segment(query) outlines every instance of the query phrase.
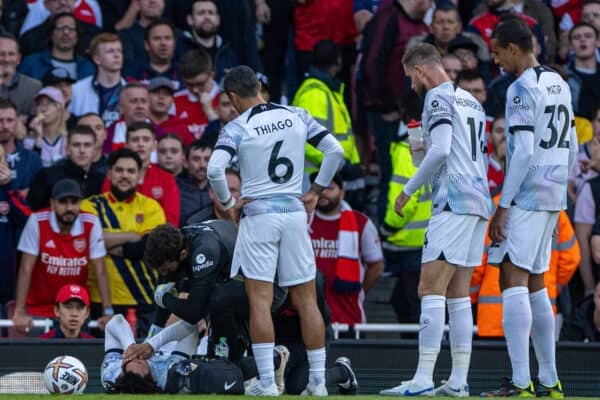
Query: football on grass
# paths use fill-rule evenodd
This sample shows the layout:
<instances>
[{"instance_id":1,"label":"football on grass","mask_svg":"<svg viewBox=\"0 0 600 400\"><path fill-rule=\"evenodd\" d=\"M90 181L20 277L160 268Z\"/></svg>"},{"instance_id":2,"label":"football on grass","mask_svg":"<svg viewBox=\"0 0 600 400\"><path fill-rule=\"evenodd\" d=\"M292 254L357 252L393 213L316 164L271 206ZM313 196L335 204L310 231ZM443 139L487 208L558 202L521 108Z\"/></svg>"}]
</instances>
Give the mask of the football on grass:
<instances>
[{"instance_id":1,"label":"football on grass","mask_svg":"<svg viewBox=\"0 0 600 400\"><path fill-rule=\"evenodd\" d=\"M44 373L44 383L46 387L51 394L80 394L84 392L88 379L87 371L83 363L78 359L72 356L65 355L54 358L50 361L45 368Z\"/></svg>"}]
</instances>

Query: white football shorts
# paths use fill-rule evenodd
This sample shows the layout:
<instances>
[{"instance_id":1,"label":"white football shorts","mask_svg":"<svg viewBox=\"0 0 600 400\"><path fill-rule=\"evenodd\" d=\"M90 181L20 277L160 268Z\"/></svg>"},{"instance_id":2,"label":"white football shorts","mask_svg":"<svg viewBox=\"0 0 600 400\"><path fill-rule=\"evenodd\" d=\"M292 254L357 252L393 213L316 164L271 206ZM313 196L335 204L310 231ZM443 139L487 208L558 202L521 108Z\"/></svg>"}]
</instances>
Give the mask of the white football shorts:
<instances>
[{"instance_id":1,"label":"white football shorts","mask_svg":"<svg viewBox=\"0 0 600 400\"><path fill-rule=\"evenodd\" d=\"M306 211L285 213L269 213L247 216L241 219L231 269L231 277L236 276L241 269L245 277L256 280L274 282L277 273L278 286L294 286L315 279L316 267L312 245L309 237Z\"/></svg>"},{"instance_id":2,"label":"white football shorts","mask_svg":"<svg viewBox=\"0 0 600 400\"><path fill-rule=\"evenodd\" d=\"M549 269L553 233L555 229L559 215L559 211L531 211L512 206L509 210L504 233L507 240L500 243L492 243L488 251L488 263L500 266L507 256L512 264L527 271L532 274L541 274Z\"/></svg>"},{"instance_id":3,"label":"white football shorts","mask_svg":"<svg viewBox=\"0 0 600 400\"><path fill-rule=\"evenodd\" d=\"M442 211L441 213L434 215L430 218L425 237L425 241L423 249L422 263L431 262L437 260L444 260L451 264L461 267L473 267L481 265L484 250L486 229L488 221L485 219L475 215L456 214L450 211Z\"/></svg>"}]
</instances>

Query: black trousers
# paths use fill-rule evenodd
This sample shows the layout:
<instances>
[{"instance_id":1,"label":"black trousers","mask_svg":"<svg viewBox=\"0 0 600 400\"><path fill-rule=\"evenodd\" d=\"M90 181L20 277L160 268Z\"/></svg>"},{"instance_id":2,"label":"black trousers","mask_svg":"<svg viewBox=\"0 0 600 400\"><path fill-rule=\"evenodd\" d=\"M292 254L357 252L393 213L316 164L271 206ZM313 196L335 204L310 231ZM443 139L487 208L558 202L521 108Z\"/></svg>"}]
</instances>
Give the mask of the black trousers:
<instances>
[{"instance_id":1,"label":"black trousers","mask_svg":"<svg viewBox=\"0 0 600 400\"><path fill-rule=\"evenodd\" d=\"M220 337L226 337L229 349L229 359L236 363L240 361L243 354L250 344L250 339L248 326L249 316L249 304L243 281L231 280L218 286L212 291L209 303L209 308L212 342L217 343ZM274 288L273 311L279 308L287 296L287 289L283 289L276 286ZM209 355L214 355L214 346L209 346Z\"/></svg>"}]
</instances>

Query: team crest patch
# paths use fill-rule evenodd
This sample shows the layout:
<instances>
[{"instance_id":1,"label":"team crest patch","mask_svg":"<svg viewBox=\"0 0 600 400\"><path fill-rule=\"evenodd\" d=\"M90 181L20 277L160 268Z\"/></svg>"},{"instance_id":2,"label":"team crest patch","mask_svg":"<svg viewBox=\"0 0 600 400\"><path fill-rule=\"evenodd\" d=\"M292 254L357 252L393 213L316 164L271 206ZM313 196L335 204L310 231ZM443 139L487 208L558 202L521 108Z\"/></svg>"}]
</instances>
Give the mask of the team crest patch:
<instances>
[{"instance_id":1,"label":"team crest patch","mask_svg":"<svg viewBox=\"0 0 600 400\"><path fill-rule=\"evenodd\" d=\"M431 103L432 108L437 108L439 106L439 102L437 100L433 100Z\"/></svg>"},{"instance_id":2,"label":"team crest patch","mask_svg":"<svg viewBox=\"0 0 600 400\"><path fill-rule=\"evenodd\" d=\"M152 187L151 192L152 192L152 196L154 199L158 199L163 197L164 192L162 187L158 186L159 187Z\"/></svg>"},{"instance_id":3,"label":"team crest patch","mask_svg":"<svg viewBox=\"0 0 600 400\"><path fill-rule=\"evenodd\" d=\"M515 96L513 99L513 103L516 105L519 105L521 102L521 98L519 96Z\"/></svg>"},{"instance_id":4,"label":"team crest patch","mask_svg":"<svg viewBox=\"0 0 600 400\"><path fill-rule=\"evenodd\" d=\"M75 239L73 243L75 250L79 251L77 252L82 252L85 250L86 246L86 240L83 238L79 238L81 239Z\"/></svg>"},{"instance_id":5,"label":"team crest patch","mask_svg":"<svg viewBox=\"0 0 600 400\"><path fill-rule=\"evenodd\" d=\"M136 223L140 224L143 223L144 219L144 215L140 213L141 214L136 214L135 221L136 219Z\"/></svg>"}]
</instances>

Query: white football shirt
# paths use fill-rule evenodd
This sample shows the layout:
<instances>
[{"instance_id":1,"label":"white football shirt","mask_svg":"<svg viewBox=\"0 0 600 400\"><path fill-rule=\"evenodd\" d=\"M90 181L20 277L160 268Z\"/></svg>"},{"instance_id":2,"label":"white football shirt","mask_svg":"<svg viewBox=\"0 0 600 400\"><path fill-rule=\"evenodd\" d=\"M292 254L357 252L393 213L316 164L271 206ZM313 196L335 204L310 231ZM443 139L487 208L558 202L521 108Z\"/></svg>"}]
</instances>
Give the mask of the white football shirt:
<instances>
[{"instance_id":1,"label":"white football shirt","mask_svg":"<svg viewBox=\"0 0 600 400\"><path fill-rule=\"evenodd\" d=\"M247 215L250 208L268 208L260 212L279 212L304 210L303 204L298 200L302 193L302 182L304 174L305 145L307 141L315 146L329 132L303 109L271 103L266 103L249 109L225 126L215 147L229 152L233 156L237 155L241 179L241 198L269 199L269 202L251 202L244 208Z\"/></svg>"},{"instance_id":2,"label":"white football shirt","mask_svg":"<svg viewBox=\"0 0 600 400\"><path fill-rule=\"evenodd\" d=\"M567 183L569 172L569 151L574 146L578 146L574 126L574 115L571 104L571 94L567 84L558 73L544 66L538 66L524 71L515 82L510 85L507 92L506 123L506 172L511 168L511 159L515 151L514 132L531 132L534 136L534 147L533 156L526 174L513 199L514 204L525 210L534 210L557 211L567 208Z\"/></svg>"},{"instance_id":3,"label":"white football shirt","mask_svg":"<svg viewBox=\"0 0 600 400\"><path fill-rule=\"evenodd\" d=\"M488 218L491 212L491 200L487 180L487 159L484 154L486 149L485 129L486 117L482 106L470 93L458 87L453 82L447 81L428 91L425 98L422 122L425 144L428 149L431 145L431 134L434 128L442 124L448 124L452 126L452 141L449 155L444 162L433 175L431 179L432 189L432 215L448 209L457 214L479 215L484 218Z\"/></svg>"}]
</instances>

